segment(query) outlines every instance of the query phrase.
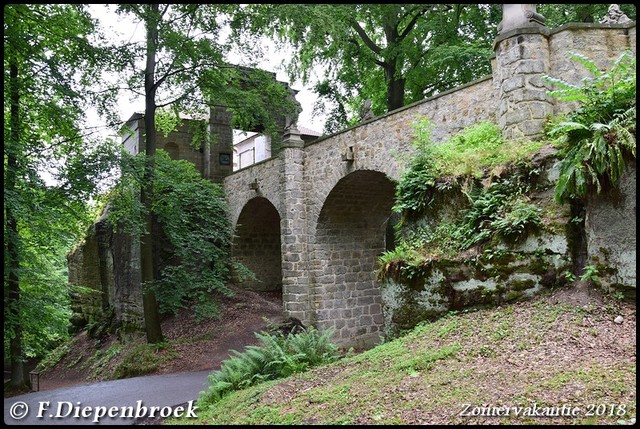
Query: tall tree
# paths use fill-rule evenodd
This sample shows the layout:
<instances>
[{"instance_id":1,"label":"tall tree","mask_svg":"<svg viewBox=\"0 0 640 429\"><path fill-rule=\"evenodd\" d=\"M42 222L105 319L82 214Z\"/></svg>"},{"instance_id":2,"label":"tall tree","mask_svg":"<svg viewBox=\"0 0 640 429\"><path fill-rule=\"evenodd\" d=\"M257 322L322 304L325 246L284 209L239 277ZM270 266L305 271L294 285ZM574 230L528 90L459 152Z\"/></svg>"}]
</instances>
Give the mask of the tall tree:
<instances>
[{"instance_id":1,"label":"tall tree","mask_svg":"<svg viewBox=\"0 0 640 429\"><path fill-rule=\"evenodd\" d=\"M45 272L53 266L42 262L58 260L78 232L77 227L86 221L84 200L97 190L92 175L102 168L109 168L110 153L95 148L95 143L83 137L81 123L90 94L83 92L89 83L88 76L96 76L103 56L101 50L95 48L88 38L95 30L94 23L82 6L11 4L4 7L4 90L5 108L4 131L4 225L5 343L9 342L9 358L11 362L11 385L17 387L27 383L24 372L25 344L29 353L42 352L43 333L55 331L61 325L47 326L53 319L43 312L63 312L65 289L60 290L59 278L54 280L55 273ZM58 179L55 184L46 183L45 176ZM53 298L43 307L43 296ZM79 165L83 168L65 168Z\"/></svg>"},{"instance_id":2,"label":"tall tree","mask_svg":"<svg viewBox=\"0 0 640 429\"><path fill-rule=\"evenodd\" d=\"M561 25L572 22L597 23L606 15L611 4L592 4L541 4L537 5L537 11L546 18L545 25L550 28L554 28ZM636 4L619 4L621 10L632 20L636 19Z\"/></svg>"},{"instance_id":3,"label":"tall tree","mask_svg":"<svg viewBox=\"0 0 640 429\"><path fill-rule=\"evenodd\" d=\"M334 105L336 110L330 115L329 132L351 123L364 99L371 99L374 114L381 114L490 73L491 46L501 14L498 5L392 4L353 4L331 5L324 4L286 5L249 5L239 10L235 17L234 28L237 33L247 36L258 34L273 37L294 47L297 56L287 65L292 78L302 78L305 82L319 65L324 67L324 75L315 89L322 99Z\"/></svg>"},{"instance_id":4,"label":"tall tree","mask_svg":"<svg viewBox=\"0 0 640 429\"><path fill-rule=\"evenodd\" d=\"M263 126L267 132L274 132L276 125L274 118L276 114L291 111L293 107L287 100L288 93L285 88L273 82L264 81L265 73L258 70L250 71L225 62L225 56L233 42L220 39L220 34L225 15L233 10L237 5L161 4L127 5L118 5L118 12L129 14L143 24L146 32L144 41L136 46L131 46L133 54L131 73L127 85L133 92L144 87L145 107L144 111L146 168L141 193L141 199L146 218L146 228L141 234L141 267L145 321L148 343L160 342L163 337L160 324L157 301L153 288L159 271L157 251L154 247L153 233L156 223L153 198L157 124L156 120L158 109L168 109L175 117L174 125L179 122L179 112L199 116L205 115L212 103L225 106L234 113L233 120L247 127ZM195 144L208 145L215 142L215 137L198 134L199 140ZM247 74L267 84L259 89L247 81ZM135 58L144 60L144 69L137 68Z\"/></svg>"}]
</instances>

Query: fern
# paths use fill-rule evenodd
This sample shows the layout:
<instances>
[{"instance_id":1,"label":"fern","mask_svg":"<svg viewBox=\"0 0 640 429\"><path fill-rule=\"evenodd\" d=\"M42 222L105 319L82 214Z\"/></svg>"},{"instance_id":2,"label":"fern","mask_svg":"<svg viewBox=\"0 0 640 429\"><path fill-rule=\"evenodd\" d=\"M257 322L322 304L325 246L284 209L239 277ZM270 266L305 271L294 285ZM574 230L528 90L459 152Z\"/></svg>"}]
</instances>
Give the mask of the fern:
<instances>
[{"instance_id":1,"label":"fern","mask_svg":"<svg viewBox=\"0 0 640 429\"><path fill-rule=\"evenodd\" d=\"M220 369L209 376L209 389L205 392L201 392L200 401L211 403L216 402L229 392L245 388L266 381L282 378L305 370L309 368L337 360L340 356L338 347L329 341L334 331L330 330L321 332L313 327L309 327L304 331L296 334L292 333L286 336L279 334L255 333L261 345L248 345L243 352L231 351L232 356L223 362Z\"/></svg>"},{"instance_id":2,"label":"fern","mask_svg":"<svg viewBox=\"0 0 640 429\"><path fill-rule=\"evenodd\" d=\"M555 125L548 134L563 151L563 158L560 165L560 174L554 193L555 198L560 204L572 199L584 198L591 190L598 194L608 187L616 186L625 169L625 158L636 158L635 124L636 120L636 85L635 58L629 53L625 52L619 56L608 71L601 70L588 58L580 54L570 53L571 58L583 65L592 76L582 80L582 86L576 86L555 78L545 77L546 81L560 89L548 93L562 101L576 100L581 102L580 108L571 114L568 119Z\"/></svg>"}]
</instances>

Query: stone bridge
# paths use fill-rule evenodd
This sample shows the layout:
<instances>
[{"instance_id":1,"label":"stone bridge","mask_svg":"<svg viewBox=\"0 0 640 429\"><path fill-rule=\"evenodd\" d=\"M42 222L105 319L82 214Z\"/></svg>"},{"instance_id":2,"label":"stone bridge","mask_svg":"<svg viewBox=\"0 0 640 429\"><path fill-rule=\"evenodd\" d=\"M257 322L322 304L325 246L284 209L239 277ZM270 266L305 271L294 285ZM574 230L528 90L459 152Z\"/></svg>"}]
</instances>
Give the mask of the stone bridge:
<instances>
[{"instance_id":1,"label":"stone bridge","mask_svg":"<svg viewBox=\"0 0 640 429\"><path fill-rule=\"evenodd\" d=\"M405 167L406 157L412 151L413 124L422 117L428 118L434 126L433 137L436 142L479 121L492 120L500 125L506 138L536 139L541 136L545 118L567 108L556 104L546 93L550 88L540 79L545 74L577 83L586 73L566 56L569 51L582 53L604 67L625 50L635 51L635 24L568 24L553 30L544 27L534 5L505 5L523 7L506 15L494 45L495 54L492 60L493 75L370 120L335 134L304 145L294 125L285 132L280 150L277 156L228 175L223 180L235 233L233 256L257 274L257 281L248 282L246 286L261 290L281 290L286 314L322 328L335 328L335 342L346 345L369 346L379 341L383 327L382 298L375 274L377 257L392 245L391 224L395 185ZM531 6L534 13L526 13Z\"/></svg>"}]
</instances>

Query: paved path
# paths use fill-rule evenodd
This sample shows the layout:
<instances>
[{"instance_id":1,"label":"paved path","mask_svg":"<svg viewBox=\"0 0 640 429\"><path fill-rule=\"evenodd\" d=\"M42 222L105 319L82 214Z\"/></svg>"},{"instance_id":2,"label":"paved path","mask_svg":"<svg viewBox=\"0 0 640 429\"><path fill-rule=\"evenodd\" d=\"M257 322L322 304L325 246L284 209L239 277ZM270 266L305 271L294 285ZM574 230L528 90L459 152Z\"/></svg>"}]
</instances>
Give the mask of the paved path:
<instances>
[{"instance_id":1,"label":"paved path","mask_svg":"<svg viewBox=\"0 0 640 429\"><path fill-rule=\"evenodd\" d=\"M157 407L155 414L172 412L186 418L189 413L197 413L197 409L193 408L200 392L207 389L207 376L214 370L139 377L96 383L31 393L4 399L4 424L9 425L32 425L55 424L65 425L82 424L94 425L99 424L133 424L140 420L135 417L149 417L153 407ZM193 401L189 406L188 401ZM177 407L182 404L182 409Z\"/></svg>"}]
</instances>

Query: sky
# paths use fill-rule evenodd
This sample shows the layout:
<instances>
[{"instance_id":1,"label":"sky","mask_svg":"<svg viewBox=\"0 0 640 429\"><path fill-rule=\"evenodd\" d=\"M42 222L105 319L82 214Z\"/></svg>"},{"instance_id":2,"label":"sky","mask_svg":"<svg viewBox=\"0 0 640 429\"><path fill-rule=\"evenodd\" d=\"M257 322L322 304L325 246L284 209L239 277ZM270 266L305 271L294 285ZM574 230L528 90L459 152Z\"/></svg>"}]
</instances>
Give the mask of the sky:
<instances>
[{"instance_id":1,"label":"sky","mask_svg":"<svg viewBox=\"0 0 640 429\"><path fill-rule=\"evenodd\" d=\"M287 53L277 51L272 43L265 39L267 53L264 60L258 63L258 67L271 72L275 72L277 80L289 83L292 88L298 91L296 98L303 109L299 116L298 124L316 131L322 132L326 118L322 116L313 116L313 105L317 97L311 89L314 83L315 77L312 73L312 81L304 86L300 81L290 82L281 64ZM114 5L94 4L89 8L94 17L98 18L106 34L123 41L144 40L144 29L142 24L136 24L131 17L116 14ZM133 94L124 94L120 97L119 106L119 112L121 120L126 120L134 113L144 111L144 99L140 97L131 98ZM242 58L237 54L233 54L227 59L230 63L237 64L242 63ZM99 121L96 117L90 121Z\"/></svg>"}]
</instances>

